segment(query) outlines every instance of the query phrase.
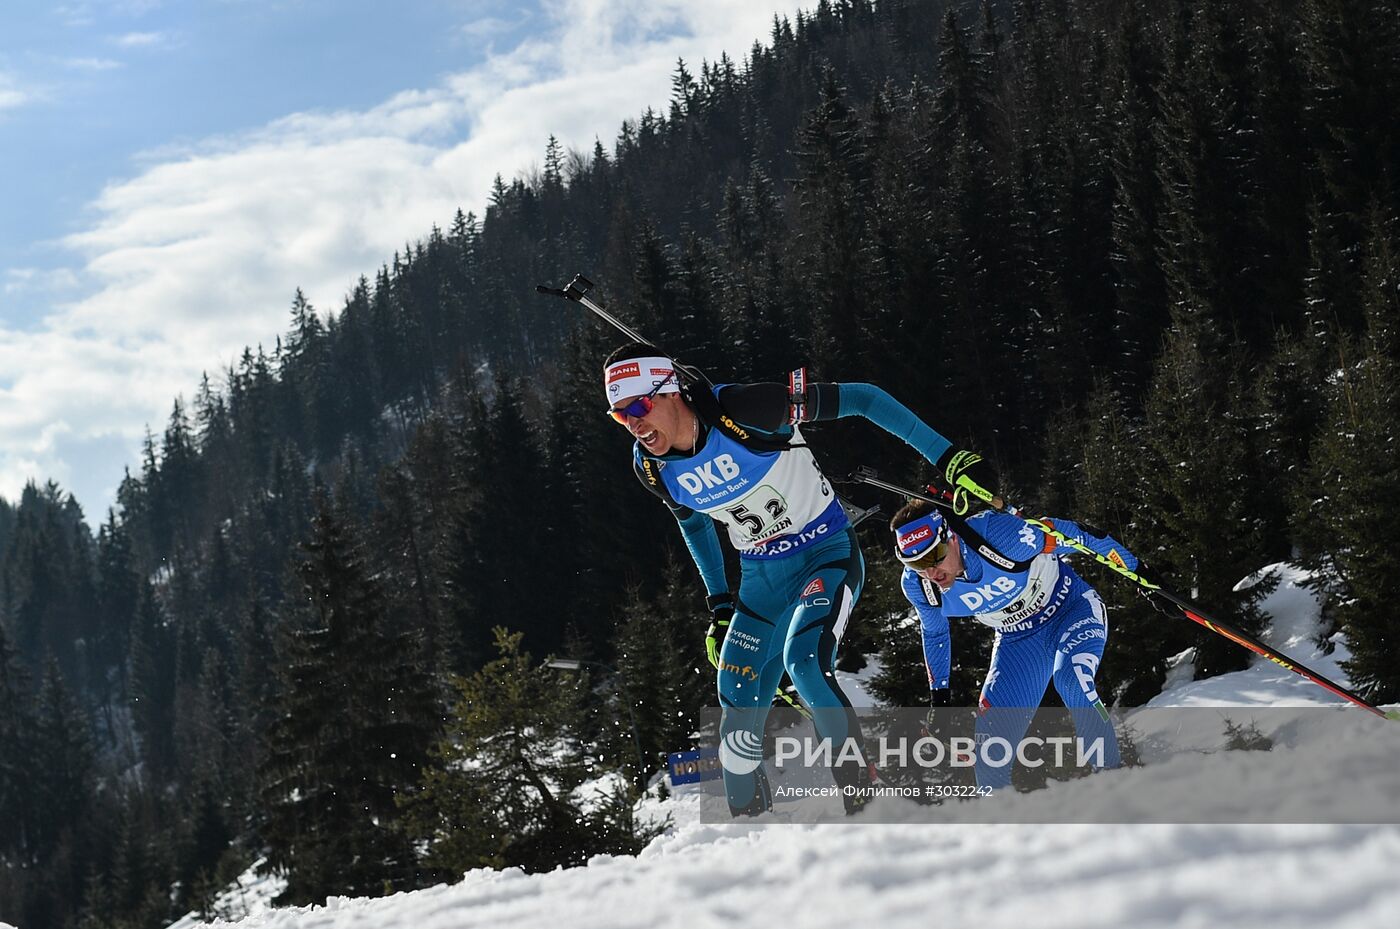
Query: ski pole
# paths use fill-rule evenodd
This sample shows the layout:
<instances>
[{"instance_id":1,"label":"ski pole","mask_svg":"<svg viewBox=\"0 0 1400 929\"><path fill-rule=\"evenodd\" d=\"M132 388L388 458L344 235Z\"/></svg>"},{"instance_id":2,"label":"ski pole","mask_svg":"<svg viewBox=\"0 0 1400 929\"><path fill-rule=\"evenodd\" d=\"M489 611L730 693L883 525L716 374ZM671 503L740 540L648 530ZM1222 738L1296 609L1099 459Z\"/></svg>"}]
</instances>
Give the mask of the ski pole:
<instances>
[{"instance_id":1,"label":"ski pole","mask_svg":"<svg viewBox=\"0 0 1400 929\"><path fill-rule=\"evenodd\" d=\"M777 689L776 693L786 704L808 720L812 719L811 713L807 708L793 699L780 685Z\"/></svg>"},{"instance_id":2,"label":"ski pole","mask_svg":"<svg viewBox=\"0 0 1400 929\"><path fill-rule=\"evenodd\" d=\"M537 293L563 298L580 304L599 318L614 327L633 342L655 346L662 354L671 359L679 376L690 384L701 384L713 389L713 384L697 369L682 363L658 344L643 337L635 330L621 321L588 296L595 285L581 274L576 274L569 284L560 289L541 284L536 287Z\"/></svg>"},{"instance_id":3,"label":"ski pole","mask_svg":"<svg viewBox=\"0 0 1400 929\"><path fill-rule=\"evenodd\" d=\"M547 285L537 285L536 291L541 294L560 297L579 303L599 317L616 328L633 341L639 343L647 343L647 340L592 300L587 295L594 285L581 274L576 274L572 281L563 288L554 288Z\"/></svg>"},{"instance_id":4,"label":"ski pole","mask_svg":"<svg viewBox=\"0 0 1400 929\"><path fill-rule=\"evenodd\" d=\"M1051 536L1064 546L1087 555L1156 596L1160 596L1173 604L1190 620L1264 657L1283 668L1298 674L1317 685L1383 718L1400 719L1400 712L1389 714L1319 673L1275 650L1255 637L1231 624L1212 617L1192 601L1141 577L1136 573L1066 536L1045 521L1024 516L1008 503L1004 511ZM864 483L927 502L941 509L953 512L952 503L923 492L911 490L881 480L873 469L861 465L850 477L852 482Z\"/></svg>"},{"instance_id":5,"label":"ski pole","mask_svg":"<svg viewBox=\"0 0 1400 929\"><path fill-rule=\"evenodd\" d=\"M1054 537L1066 546L1087 555L1116 573L1122 575L1145 589L1156 592L1162 590L1159 586L1141 577L1134 572L1085 546L1065 537L1051 525L1040 520L1026 517L1004 501L1003 506L994 508L1012 515ZM908 497L921 499L960 517L953 503L945 499L932 496L924 492L909 490L882 480L872 468L860 465L847 480L851 482L869 484Z\"/></svg>"}]
</instances>

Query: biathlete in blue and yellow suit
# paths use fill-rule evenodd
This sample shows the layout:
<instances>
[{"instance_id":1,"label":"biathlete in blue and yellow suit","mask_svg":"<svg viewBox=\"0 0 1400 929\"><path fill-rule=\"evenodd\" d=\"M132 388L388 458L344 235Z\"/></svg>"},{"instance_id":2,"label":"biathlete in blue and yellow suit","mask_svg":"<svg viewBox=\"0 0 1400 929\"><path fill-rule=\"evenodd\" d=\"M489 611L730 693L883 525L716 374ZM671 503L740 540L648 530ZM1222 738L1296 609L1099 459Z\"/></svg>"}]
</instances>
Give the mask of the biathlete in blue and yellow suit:
<instances>
[{"instance_id":1,"label":"biathlete in blue and yellow suit","mask_svg":"<svg viewBox=\"0 0 1400 929\"><path fill-rule=\"evenodd\" d=\"M1100 739L1102 767L1118 767L1120 760L1115 734L1095 682L1108 633L1105 607L1097 592L1060 558L1055 539L1010 513L985 511L962 521L960 535L931 504L914 500L891 519L897 556L905 566L901 580L902 591L919 614L933 707L948 706L951 662L949 618L972 617L996 630L995 644L981 693L976 734L979 744L995 735L1017 747L1051 680L1074 719L1077 734L1091 752ZM1045 520L1061 533L1133 571L1141 568L1138 558L1113 538L1066 520ZM976 769L979 785L997 788L1010 784L1012 765L990 766L979 751Z\"/></svg>"},{"instance_id":2,"label":"biathlete in blue and yellow suit","mask_svg":"<svg viewBox=\"0 0 1400 929\"><path fill-rule=\"evenodd\" d=\"M707 422L682 392L673 362L652 345L628 344L606 359L604 377L610 412L635 437L634 464L639 481L672 509L704 582L714 619L707 640L721 706L721 759L728 802L734 815L759 814L772 806L762 762L762 724L785 669L810 710L820 738L832 740L833 758L847 757L832 770L840 787L869 784L867 764L853 764L843 749L851 737L860 748L859 724L834 676L835 652L864 582L864 564L854 531L837 497L799 433L802 422L862 416L911 445L931 462L953 463L950 443L880 388L858 383L808 385L797 403L789 385L766 383L721 386L712 391L719 415ZM741 577L737 593L731 593L714 522L722 523L739 555ZM958 476L965 486L989 481L976 456L967 455ZM776 450L758 451L746 439L753 434L788 439Z\"/></svg>"}]
</instances>

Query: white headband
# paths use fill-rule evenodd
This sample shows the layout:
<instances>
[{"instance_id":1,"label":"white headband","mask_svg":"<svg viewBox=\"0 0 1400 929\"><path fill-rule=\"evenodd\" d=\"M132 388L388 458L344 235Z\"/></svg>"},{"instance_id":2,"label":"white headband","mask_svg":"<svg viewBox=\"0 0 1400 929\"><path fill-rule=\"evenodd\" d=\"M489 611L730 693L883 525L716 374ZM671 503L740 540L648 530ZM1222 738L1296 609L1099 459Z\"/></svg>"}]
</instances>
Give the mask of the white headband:
<instances>
[{"instance_id":1,"label":"white headband","mask_svg":"<svg viewBox=\"0 0 1400 929\"><path fill-rule=\"evenodd\" d=\"M615 406L621 399L649 394L669 376L670 380L658 388L656 393L676 393L680 391L678 380L674 375L674 364L670 359L656 356L630 359L614 363L605 369L605 385L609 406Z\"/></svg>"}]
</instances>

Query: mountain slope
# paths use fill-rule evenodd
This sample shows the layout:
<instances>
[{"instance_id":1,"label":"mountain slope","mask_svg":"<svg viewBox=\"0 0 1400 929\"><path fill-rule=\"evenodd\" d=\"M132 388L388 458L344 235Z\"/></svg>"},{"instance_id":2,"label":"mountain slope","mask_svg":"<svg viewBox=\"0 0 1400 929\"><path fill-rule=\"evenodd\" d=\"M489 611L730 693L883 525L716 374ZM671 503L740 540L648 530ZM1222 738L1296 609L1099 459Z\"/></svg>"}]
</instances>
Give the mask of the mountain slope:
<instances>
[{"instance_id":1,"label":"mountain slope","mask_svg":"<svg viewBox=\"0 0 1400 929\"><path fill-rule=\"evenodd\" d=\"M568 925L573 929L629 929L672 923L717 928L781 919L805 927L966 925L1060 927L1204 927L1375 926L1400 909L1400 892L1390 864L1400 856L1400 825L994 825L932 821L915 825L707 825L700 821L704 797L680 794L664 802L646 801L646 813L671 816L674 827L634 859L601 856L583 867L540 874L475 869L454 885L379 899L331 899L326 906L263 912L236 924L242 929L324 929L359 926L393 929L458 929ZM1278 735L1275 751L1193 754L1140 768L1107 772L1011 799L1030 817L1049 809L1061 816L1169 790L1181 765L1219 768L1222 781L1243 770L1261 808L1287 810L1287 797L1269 796L1271 788L1288 782L1291 749L1322 744L1341 752L1368 752L1315 720ZM1318 702L1312 685L1262 660L1246 670L1198 682L1175 682L1153 703L1153 707L1292 705ZM1282 581L1264 605L1274 620L1268 634L1276 645L1331 676L1345 653L1321 655L1312 640L1318 627L1318 605L1297 570L1282 565L1268 568ZM1400 770L1392 779L1371 778L1338 787L1400 795ZM922 808L931 820L953 818L955 808ZM1150 727L1153 708L1131 717Z\"/></svg>"}]
</instances>

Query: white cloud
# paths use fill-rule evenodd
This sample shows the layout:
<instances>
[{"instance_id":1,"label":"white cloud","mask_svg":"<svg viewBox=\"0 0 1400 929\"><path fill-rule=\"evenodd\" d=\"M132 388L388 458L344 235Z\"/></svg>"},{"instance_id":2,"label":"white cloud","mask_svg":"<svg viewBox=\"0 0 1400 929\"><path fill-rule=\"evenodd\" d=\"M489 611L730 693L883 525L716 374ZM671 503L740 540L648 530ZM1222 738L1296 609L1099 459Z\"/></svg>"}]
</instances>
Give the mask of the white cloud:
<instances>
[{"instance_id":1,"label":"white cloud","mask_svg":"<svg viewBox=\"0 0 1400 929\"><path fill-rule=\"evenodd\" d=\"M64 25L76 28L91 26L103 19L115 16L140 17L152 12L163 6L163 0L98 0L91 2L63 3L52 6L51 11Z\"/></svg>"},{"instance_id":2,"label":"white cloud","mask_svg":"<svg viewBox=\"0 0 1400 929\"><path fill-rule=\"evenodd\" d=\"M459 34L464 38L475 41L490 38L507 32L515 28L524 21L524 17L513 20L488 16L468 22L460 27Z\"/></svg>"},{"instance_id":3,"label":"white cloud","mask_svg":"<svg viewBox=\"0 0 1400 929\"><path fill-rule=\"evenodd\" d=\"M123 67L123 63L117 60L93 57L84 57L80 58L67 58L62 60L62 64L75 70L94 71L105 71L117 69Z\"/></svg>"},{"instance_id":4,"label":"white cloud","mask_svg":"<svg viewBox=\"0 0 1400 929\"><path fill-rule=\"evenodd\" d=\"M156 31L154 32L130 32L112 37L111 41L118 46L126 48L145 47L151 47L170 44L171 36L167 33Z\"/></svg>"},{"instance_id":5,"label":"white cloud","mask_svg":"<svg viewBox=\"0 0 1400 929\"><path fill-rule=\"evenodd\" d=\"M370 275L406 242L423 237L434 222L445 227L458 207L482 211L495 173L511 176L539 161L551 132L566 145L590 150L596 135L610 147L623 120L667 103L675 60L683 56L693 69L726 51L738 61L768 29L773 13L790 9L772 0L555 0L544 7L548 20L525 43L426 89L405 91L367 110L291 114L252 132L149 155L139 175L110 184L92 205L92 222L64 242L80 257L87 294L25 331L0 329L0 494L13 500L28 478L69 480L89 513L100 513L111 499L83 499L84 487L109 495L125 464L132 464L146 423L160 431L176 394L190 395L205 369L214 377L248 344L270 343L287 325L291 296L299 285L320 310L337 310L360 274ZM77 460L72 448L105 448L102 460ZM23 272L10 272L6 286L30 285Z\"/></svg>"},{"instance_id":6,"label":"white cloud","mask_svg":"<svg viewBox=\"0 0 1400 929\"><path fill-rule=\"evenodd\" d=\"M20 86L17 80L12 76L0 71L0 112L25 105L33 100L35 96L33 92Z\"/></svg>"},{"instance_id":7,"label":"white cloud","mask_svg":"<svg viewBox=\"0 0 1400 929\"><path fill-rule=\"evenodd\" d=\"M16 294L28 292L42 292L48 294L55 294L78 289L80 285L79 277L71 268L62 267L52 269L30 268L12 268L5 270L4 283L0 291L6 294Z\"/></svg>"},{"instance_id":8,"label":"white cloud","mask_svg":"<svg viewBox=\"0 0 1400 929\"><path fill-rule=\"evenodd\" d=\"M163 0L82 0L78 2L56 4L52 11L70 25L89 25L100 16L111 16L115 15L137 17L153 12L164 5Z\"/></svg>"},{"instance_id":9,"label":"white cloud","mask_svg":"<svg viewBox=\"0 0 1400 929\"><path fill-rule=\"evenodd\" d=\"M62 4L54 6L52 12L67 25L71 27L81 27L90 25L95 22L95 16L92 10L85 4Z\"/></svg>"}]
</instances>

